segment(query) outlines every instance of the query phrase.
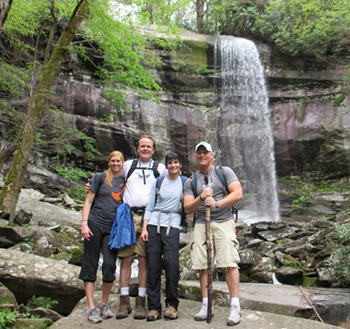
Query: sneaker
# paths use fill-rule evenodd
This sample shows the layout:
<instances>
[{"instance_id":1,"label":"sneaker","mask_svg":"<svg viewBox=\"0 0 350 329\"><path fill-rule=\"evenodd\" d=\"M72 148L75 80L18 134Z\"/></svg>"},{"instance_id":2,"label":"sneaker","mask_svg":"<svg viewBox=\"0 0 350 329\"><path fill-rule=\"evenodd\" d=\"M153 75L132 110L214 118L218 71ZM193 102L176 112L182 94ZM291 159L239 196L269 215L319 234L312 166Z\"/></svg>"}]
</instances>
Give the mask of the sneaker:
<instances>
[{"instance_id":1,"label":"sneaker","mask_svg":"<svg viewBox=\"0 0 350 329\"><path fill-rule=\"evenodd\" d=\"M207 319L207 314L208 306L206 304L202 304L202 306L199 312L195 315L194 319L197 321L203 321Z\"/></svg>"},{"instance_id":2,"label":"sneaker","mask_svg":"<svg viewBox=\"0 0 350 329\"><path fill-rule=\"evenodd\" d=\"M87 315L88 321L94 324L96 324L102 322L103 320L99 314L98 313L96 309L96 308L93 309L87 312Z\"/></svg>"},{"instance_id":3,"label":"sneaker","mask_svg":"<svg viewBox=\"0 0 350 329\"><path fill-rule=\"evenodd\" d=\"M144 297L139 296L136 298L135 305L134 319L146 319L147 312L146 307L146 298Z\"/></svg>"},{"instance_id":4,"label":"sneaker","mask_svg":"<svg viewBox=\"0 0 350 329\"><path fill-rule=\"evenodd\" d=\"M102 304L100 305L100 309L101 317L104 319L108 319L113 317L114 315L108 304Z\"/></svg>"},{"instance_id":5,"label":"sneaker","mask_svg":"<svg viewBox=\"0 0 350 329\"><path fill-rule=\"evenodd\" d=\"M229 326L233 326L239 324L240 322L241 309L239 305L231 305L231 309L230 314L227 321L227 325Z\"/></svg>"},{"instance_id":6,"label":"sneaker","mask_svg":"<svg viewBox=\"0 0 350 329\"><path fill-rule=\"evenodd\" d=\"M176 308L172 307L174 306L168 305L164 314L164 318L167 320L173 320L178 318L178 314Z\"/></svg>"},{"instance_id":7,"label":"sneaker","mask_svg":"<svg viewBox=\"0 0 350 329\"><path fill-rule=\"evenodd\" d=\"M132 310L130 302L130 298L127 294L126 296L122 295L120 297L119 307L116 315L116 319L122 319L128 317Z\"/></svg>"},{"instance_id":8,"label":"sneaker","mask_svg":"<svg viewBox=\"0 0 350 329\"><path fill-rule=\"evenodd\" d=\"M155 321L161 318L161 313L156 310L151 310L147 315L146 320L149 321Z\"/></svg>"}]
</instances>

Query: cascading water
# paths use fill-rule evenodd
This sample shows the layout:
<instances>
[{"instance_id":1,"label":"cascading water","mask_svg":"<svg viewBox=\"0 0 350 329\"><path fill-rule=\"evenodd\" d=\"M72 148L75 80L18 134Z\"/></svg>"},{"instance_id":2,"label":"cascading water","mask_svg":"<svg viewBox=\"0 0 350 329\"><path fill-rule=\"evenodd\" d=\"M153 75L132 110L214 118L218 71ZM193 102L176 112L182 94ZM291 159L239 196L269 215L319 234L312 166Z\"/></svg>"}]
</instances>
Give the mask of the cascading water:
<instances>
[{"instance_id":1,"label":"cascading water","mask_svg":"<svg viewBox=\"0 0 350 329\"><path fill-rule=\"evenodd\" d=\"M241 203L239 217L244 221L248 223L259 221L279 221L279 206L276 189L276 182L273 135L270 121L271 113L268 104L268 99L262 66L257 48L251 40L226 36L217 36L215 44L215 67L221 67L220 83L217 87L220 93L220 116L218 120L218 147L221 151L218 155L218 163L233 167L243 185L244 199Z\"/></svg>"}]
</instances>

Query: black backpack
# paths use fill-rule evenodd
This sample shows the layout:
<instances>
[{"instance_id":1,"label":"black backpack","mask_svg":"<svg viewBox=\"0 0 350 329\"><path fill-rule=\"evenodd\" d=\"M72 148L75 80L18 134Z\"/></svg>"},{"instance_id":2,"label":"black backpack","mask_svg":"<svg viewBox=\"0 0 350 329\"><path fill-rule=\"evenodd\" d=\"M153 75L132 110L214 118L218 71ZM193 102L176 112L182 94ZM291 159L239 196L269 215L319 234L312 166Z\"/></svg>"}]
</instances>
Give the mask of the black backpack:
<instances>
[{"instance_id":1,"label":"black backpack","mask_svg":"<svg viewBox=\"0 0 350 329\"><path fill-rule=\"evenodd\" d=\"M187 220L186 213L184 209L183 201L184 189L184 185L187 179L187 177L185 176L181 176L182 182L182 189L183 187L182 193L182 197L181 202L180 200L182 206L181 211L181 225L185 233L187 232L188 223ZM156 204L158 196L160 191L161 185L164 179L164 177L158 177L156 182L156 186L155 203Z\"/></svg>"},{"instance_id":2,"label":"black backpack","mask_svg":"<svg viewBox=\"0 0 350 329\"><path fill-rule=\"evenodd\" d=\"M223 172L223 168L220 166L214 166L215 173L218 177L222 185L222 187L225 196L229 194L226 177L225 176ZM198 197L197 188L197 177L195 172L191 177L191 187L193 194L195 198ZM235 217L235 222L237 222L238 218L238 209L231 205L231 209L232 213ZM193 226L195 223L195 217L194 215Z\"/></svg>"},{"instance_id":3,"label":"black backpack","mask_svg":"<svg viewBox=\"0 0 350 329\"><path fill-rule=\"evenodd\" d=\"M159 162L157 161L153 161L153 163L152 167L137 167L137 166L139 159L134 159L128 172L125 180L127 181L128 179L135 170L152 170L155 178L157 178L161 175L160 174L158 170Z\"/></svg>"}]
</instances>

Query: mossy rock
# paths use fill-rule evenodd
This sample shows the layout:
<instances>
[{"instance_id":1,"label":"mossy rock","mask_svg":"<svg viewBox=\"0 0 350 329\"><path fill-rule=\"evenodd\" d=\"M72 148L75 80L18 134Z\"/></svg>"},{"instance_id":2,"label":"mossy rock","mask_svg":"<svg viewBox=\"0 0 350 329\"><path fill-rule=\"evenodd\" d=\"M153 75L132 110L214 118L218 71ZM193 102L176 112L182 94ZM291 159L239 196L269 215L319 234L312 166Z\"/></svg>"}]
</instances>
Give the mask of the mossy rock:
<instances>
[{"instance_id":1,"label":"mossy rock","mask_svg":"<svg viewBox=\"0 0 350 329\"><path fill-rule=\"evenodd\" d=\"M17 301L13 293L5 286L1 283L0 284L0 304L8 304L15 305L16 307L18 306Z\"/></svg>"},{"instance_id":2,"label":"mossy rock","mask_svg":"<svg viewBox=\"0 0 350 329\"><path fill-rule=\"evenodd\" d=\"M76 247L78 248L74 248L71 252L71 256L72 256L69 262L69 263L74 265L81 266L82 262L83 254L83 248L81 247Z\"/></svg>"},{"instance_id":3,"label":"mossy rock","mask_svg":"<svg viewBox=\"0 0 350 329\"><path fill-rule=\"evenodd\" d=\"M317 284L318 278L314 277L303 276L302 281L302 286L307 287L313 287L317 286Z\"/></svg>"},{"instance_id":4,"label":"mossy rock","mask_svg":"<svg viewBox=\"0 0 350 329\"><path fill-rule=\"evenodd\" d=\"M27 319L21 318L23 319L17 319L17 320L13 325L11 328L20 329L45 329L49 327L53 322L51 319L44 318L40 319Z\"/></svg>"}]
</instances>

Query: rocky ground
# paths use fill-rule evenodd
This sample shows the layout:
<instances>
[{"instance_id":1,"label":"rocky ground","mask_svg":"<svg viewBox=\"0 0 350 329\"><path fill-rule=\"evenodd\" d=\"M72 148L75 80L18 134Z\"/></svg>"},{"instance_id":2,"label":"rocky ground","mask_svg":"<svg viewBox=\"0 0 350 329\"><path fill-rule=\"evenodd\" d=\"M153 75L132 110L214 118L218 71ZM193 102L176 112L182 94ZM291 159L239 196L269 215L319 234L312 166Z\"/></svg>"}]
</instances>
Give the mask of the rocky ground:
<instances>
[{"instance_id":1,"label":"rocky ground","mask_svg":"<svg viewBox=\"0 0 350 329\"><path fill-rule=\"evenodd\" d=\"M219 329L227 327L226 322L229 312L229 308L215 305L213 309L214 316L210 324L203 322L194 321L194 314L198 311L201 306L200 302L196 302L189 300L181 299L179 307L179 319L166 322L163 318L154 322L148 322L144 320L134 320L131 313L127 319L118 320L114 319L105 320L103 323L95 325L87 323L85 307L85 297L76 307L69 316L54 323L51 327L56 329L79 328L114 328L116 327L125 329L144 328L150 328L154 329L159 328L189 329L206 328ZM264 312L247 310L243 310L242 313L241 323L236 326L236 328L253 329L279 329L283 328L314 329L339 328L339 327L304 319ZM114 294L111 298L112 302L111 305L116 309L118 297ZM95 295L99 298L99 294Z\"/></svg>"},{"instance_id":2,"label":"rocky ground","mask_svg":"<svg viewBox=\"0 0 350 329\"><path fill-rule=\"evenodd\" d=\"M242 322L239 326L245 328L327 328L320 321L327 323L330 329L332 324L347 328L350 311L350 290L337 288L326 267L328 257L336 246L333 223L347 223L349 219L349 193L317 193L303 206L290 206L291 200L284 200L281 205L282 220L277 223L254 223L249 226L241 222L237 223L238 238L240 242L241 268L241 302L243 311ZM19 303L25 303L33 294L47 296L59 301L56 311L69 316L57 321L61 317L50 315L51 322L55 322L54 327L65 328L88 327L84 306L84 294L82 282L77 279L82 252L82 241L79 231L81 216L80 207L66 196L48 198L36 190L24 189L21 194L19 205L20 210L16 226L9 227L6 220L1 219L0 232L0 282L4 283L14 294ZM223 279L224 273L215 272L214 292L215 316L211 325L193 321L193 314L198 311L200 298L197 274L191 270L190 253L192 234L190 229L188 233L181 235L182 248L180 254L181 271L180 294L182 300L180 308L180 317L177 321L166 322L162 320L152 324L131 319L117 322L113 319L95 327L107 328L112 325L127 328L141 326L192 328L220 328L224 326L228 311L229 295ZM116 284L113 297L115 308L118 289ZM132 290L136 291L137 283L133 283ZM98 281L97 290L101 289ZM303 320L296 317L308 318Z\"/></svg>"}]
</instances>

